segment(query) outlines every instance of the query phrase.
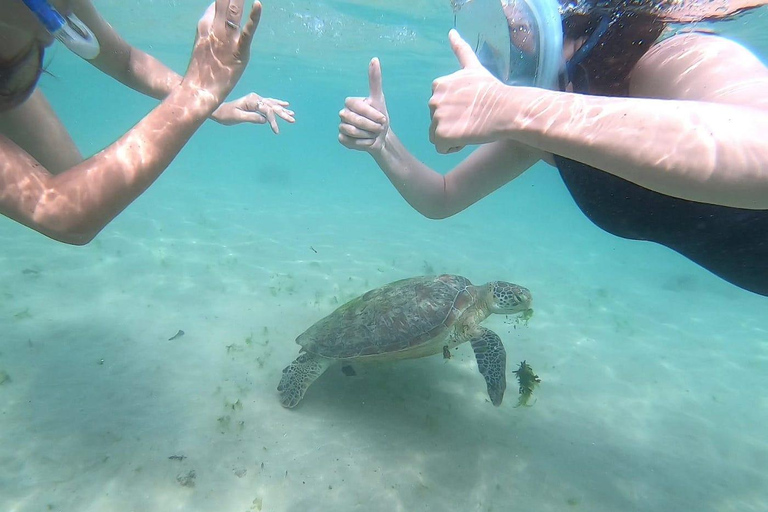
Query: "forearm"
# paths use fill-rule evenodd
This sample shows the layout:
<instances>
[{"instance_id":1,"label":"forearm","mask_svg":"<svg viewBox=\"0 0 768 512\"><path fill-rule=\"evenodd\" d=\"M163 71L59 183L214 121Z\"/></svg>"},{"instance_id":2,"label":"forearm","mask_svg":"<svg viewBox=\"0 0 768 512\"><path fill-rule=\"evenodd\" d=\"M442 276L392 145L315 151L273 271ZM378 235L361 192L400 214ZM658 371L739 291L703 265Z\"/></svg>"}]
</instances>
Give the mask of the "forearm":
<instances>
[{"instance_id":1,"label":"forearm","mask_svg":"<svg viewBox=\"0 0 768 512\"><path fill-rule=\"evenodd\" d=\"M71 4L73 11L94 33L100 42L101 50L98 56L89 62L102 71L129 87L139 92L158 99L164 99L181 81L181 76L168 68L159 61L151 56L127 43L100 15L89 0L72 0Z\"/></svg>"},{"instance_id":2,"label":"forearm","mask_svg":"<svg viewBox=\"0 0 768 512\"><path fill-rule=\"evenodd\" d=\"M513 140L503 140L481 145L445 175L439 174L413 157L390 130L381 153L374 153L374 157L379 165L407 202L423 215L429 218L438 219L449 217L463 210L516 178L545 156L541 151Z\"/></svg>"},{"instance_id":3,"label":"forearm","mask_svg":"<svg viewBox=\"0 0 768 512\"><path fill-rule=\"evenodd\" d=\"M162 100L181 82L182 77L167 67L157 59L134 47L127 47L126 54L123 58L117 58L107 61L94 63L97 67L131 89L151 97Z\"/></svg>"},{"instance_id":4,"label":"forearm","mask_svg":"<svg viewBox=\"0 0 768 512\"><path fill-rule=\"evenodd\" d=\"M429 218L442 218L449 215L446 211L446 193L444 176L428 167L413 156L405 147L393 131L389 129L382 150L371 153L376 162L391 182L406 201L421 214Z\"/></svg>"},{"instance_id":5,"label":"forearm","mask_svg":"<svg viewBox=\"0 0 768 512\"><path fill-rule=\"evenodd\" d=\"M744 208L760 209L768 208L768 147L764 140L768 127L768 111L708 102L599 97L517 88L505 100L507 109L517 114L508 117L499 134L500 138L509 137L544 151L582 162L661 193L691 200Z\"/></svg>"},{"instance_id":6,"label":"forearm","mask_svg":"<svg viewBox=\"0 0 768 512\"><path fill-rule=\"evenodd\" d=\"M42 169L22 153L11 154L7 147L1 148L5 158L0 170L0 188L3 213L57 240L75 244L85 244L137 197L158 177L215 107L217 103L208 92L178 86L164 101L125 135L100 153L59 175L52 175Z\"/></svg>"}]
</instances>

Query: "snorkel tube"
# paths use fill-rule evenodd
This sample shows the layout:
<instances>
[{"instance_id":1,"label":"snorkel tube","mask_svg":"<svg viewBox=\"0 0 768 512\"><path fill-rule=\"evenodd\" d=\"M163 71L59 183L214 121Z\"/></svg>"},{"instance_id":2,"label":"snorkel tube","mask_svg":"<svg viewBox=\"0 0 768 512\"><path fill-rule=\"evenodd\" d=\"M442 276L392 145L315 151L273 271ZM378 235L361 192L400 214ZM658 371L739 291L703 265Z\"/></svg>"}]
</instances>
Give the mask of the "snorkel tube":
<instances>
[{"instance_id":1,"label":"snorkel tube","mask_svg":"<svg viewBox=\"0 0 768 512\"><path fill-rule=\"evenodd\" d=\"M86 60L92 60L98 56L100 49L98 41L92 31L73 14L64 17L52 6L45 0L21 0L28 7L50 34L52 35L74 53Z\"/></svg>"}]
</instances>

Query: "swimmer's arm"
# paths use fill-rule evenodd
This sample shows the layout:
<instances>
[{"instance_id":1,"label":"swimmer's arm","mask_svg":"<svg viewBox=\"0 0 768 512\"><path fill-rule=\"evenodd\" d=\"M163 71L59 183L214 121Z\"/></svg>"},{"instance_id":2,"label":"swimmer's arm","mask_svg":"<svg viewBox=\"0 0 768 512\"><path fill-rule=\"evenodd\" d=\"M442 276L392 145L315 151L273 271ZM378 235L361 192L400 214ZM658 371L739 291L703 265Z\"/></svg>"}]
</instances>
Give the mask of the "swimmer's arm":
<instances>
[{"instance_id":1,"label":"swimmer's arm","mask_svg":"<svg viewBox=\"0 0 768 512\"><path fill-rule=\"evenodd\" d=\"M545 151L585 163L658 192L694 201L751 209L768 209L768 94L768 69L752 54L740 45L722 38L697 34L688 34L672 38L658 45L639 62L632 74L631 93L635 98L609 98L521 89L508 98L516 114L507 118L507 125L499 133Z\"/></svg>"},{"instance_id":2,"label":"swimmer's arm","mask_svg":"<svg viewBox=\"0 0 768 512\"><path fill-rule=\"evenodd\" d=\"M165 100L125 135L101 152L57 176L50 173L24 151L0 134L0 213L5 215L55 240L76 245L84 245L155 181L192 135L219 104L210 92L182 85L170 93Z\"/></svg>"},{"instance_id":3,"label":"swimmer's arm","mask_svg":"<svg viewBox=\"0 0 768 512\"><path fill-rule=\"evenodd\" d=\"M543 158L543 153L533 148L511 141L498 141L481 146L444 176L418 160L406 149L394 133L389 130L382 151L371 153L379 166L402 196L411 206L423 215L432 219L441 219L449 217L463 210L515 178Z\"/></svg>"},{"instance_id":4,"label":"swimmer's arm","mask_svg":"<svg viewBox=\"0 0 768 512\"><path fill-rule=\"evenodd\" d=\"M94 33L100 42L101 50L97 58L89 62L96 67L125 85L143 94L158 99L163 99L181 82L182 77L148 54L128 44L99 14L89 0L73 0L74 12ZM289 103L280 99L264 98L254 92L242 97L223 104L210 116L213 120L226 125L248 122L258 124L268 123L274 133L279 133L278 118L290 123L295 123L293 111L288 109Z\"/></svg>"},{"instance_id":5,"label":"swimmer's arm","mask_svg":"<svg viewBox=\"0 0 768 512\"><path fill-rule=\"evenodd\" d=\"M158 99L163 99L181 82L182 77L148 54L128 44L101 16L89 0L74 0L73 5L73 11L94 33L100 43L100 51L98 57L88 62L102 71L129 87L143 94Z\"/></svg>"}]
</instances>

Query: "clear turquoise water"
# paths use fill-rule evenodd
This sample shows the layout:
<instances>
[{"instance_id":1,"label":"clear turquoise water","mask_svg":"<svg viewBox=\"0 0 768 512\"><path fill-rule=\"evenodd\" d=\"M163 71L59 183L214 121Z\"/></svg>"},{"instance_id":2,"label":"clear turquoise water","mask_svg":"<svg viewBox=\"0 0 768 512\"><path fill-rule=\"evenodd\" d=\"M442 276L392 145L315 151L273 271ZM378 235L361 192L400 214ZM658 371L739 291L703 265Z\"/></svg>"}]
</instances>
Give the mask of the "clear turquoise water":
<instances>
[{"instance_id":1,"label":"clear turquoise water","mask_svg":"<svg viewBox=\"0 0 768 512\"><path fill-rule=\"evenodd\" d=\"M423 219L403 202L368 156L343 149L336 140L338 115L346 96L367 94L367 60L380 56L392 126L414 155L443 172L465 155L438 156L428 142L430 80L457 68L445 39L453 18L447 1L299 1L266 1L251 63L233 96L253 92L290 101L298 120L275 137L266 127L204 125L157 183L85 248L65 247L6 221L1 221L0 370L11 378L0 385L0 511L65 510L515 510L760 511L768 509L768 447L764 427L768 419L768 318L765 299L733 288L661 247L616 239L592 226L575 207L555 173L541 165L457 217L439 222ZM506 278L531 288L537 312L526 329L497 317L485 322L505 339L510 366L526 358L543 379L534 407L514 409L514 386L501 409L490 407L468 346L448 363L437 357L362 370L352 379L330 371L312 387L300 409L283 411L274 392L282 368L296 355L295 337L343 300L388 281L432 271L462 273L477 283ZM100 75L61 48L49 52L50 66L41 86L87 155L112 143L155 104ZM183 73L203 3L177 0L96 1L104 17L128 40ZM720 27L768 59L768 14L759 12ZM184 476L195 470L195 487L181 485ZM181 328L183 338L167 340Z\"/></svg>"}]
</instances>

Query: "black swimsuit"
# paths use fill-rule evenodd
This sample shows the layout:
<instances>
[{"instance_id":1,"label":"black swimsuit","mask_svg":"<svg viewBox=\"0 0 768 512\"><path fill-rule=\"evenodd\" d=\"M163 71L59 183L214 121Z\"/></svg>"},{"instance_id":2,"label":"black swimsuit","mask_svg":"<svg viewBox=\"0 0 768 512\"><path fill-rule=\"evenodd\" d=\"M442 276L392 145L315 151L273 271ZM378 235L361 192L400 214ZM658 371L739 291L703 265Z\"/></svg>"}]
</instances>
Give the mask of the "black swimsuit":
<instances>
[{"instance_id":1,"label":"black swimsuit","mask_svg":"<svg viewBox=\"0 0 768 512\"><path fill-rule=\"evenodd\" d=\"M44 47L33 41L27 49L9 61L0 62L0 113L16 108L27 100L36 87L42 71L44 55Z\"/></svg>"},{"instance_id":2,"label":"black swimsuit","mask_svg":"<svg viewBox=\"0 0 768 512\"><path fill-rule=\"evenodd\" d=\"M749 291L768 296L768 210L748 210L694 202L660 194L608 173L575 161L555 155L555 162L566 185L579 208L597 226L612 234L623 238L656 242L674 250L727 281Z\"/></svg>"},{"instance_id":3,"label":"black swimsuit","mask_svg":"<svg viewBox=\"0 0 768 512\"><path fill-rule=\"evenodd\" d=\"M595 225L612 234L623 238L656 242L672 249L732 284L768 297L768 210L749 210L695 202L677 198L652 191L609 173L563 157L555 155L555 161L563 180L579 208ZM589 79L602 71L599 64L590 63L582 80L571 80L577 92L589 94Z\"/></svg>"}]
</instances>

